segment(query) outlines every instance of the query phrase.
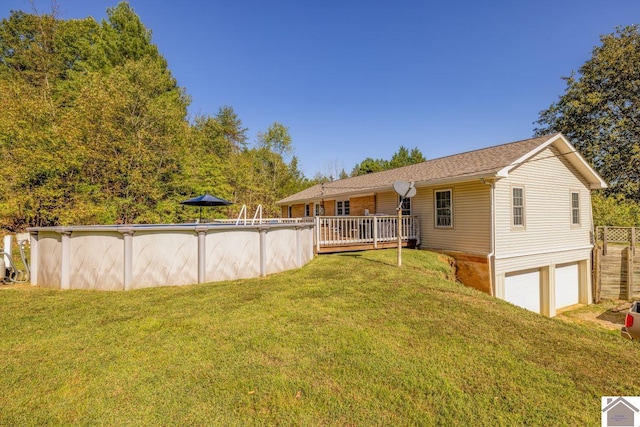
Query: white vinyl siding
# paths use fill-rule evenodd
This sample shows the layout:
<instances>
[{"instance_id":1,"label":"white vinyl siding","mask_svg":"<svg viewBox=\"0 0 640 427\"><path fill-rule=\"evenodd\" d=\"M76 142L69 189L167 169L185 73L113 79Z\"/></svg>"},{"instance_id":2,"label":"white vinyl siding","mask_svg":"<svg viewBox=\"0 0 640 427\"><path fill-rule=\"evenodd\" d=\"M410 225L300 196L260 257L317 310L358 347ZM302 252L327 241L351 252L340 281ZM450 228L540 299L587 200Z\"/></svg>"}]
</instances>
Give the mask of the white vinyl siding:
<instances>
[{"instance_id":1,"label":"white vinyl siding","mask_svg":"<svg viewBox=\"0 0 640 427\"><path fill-rule=\"evenodd\" d=\"M579 250L589 247L591 243L590 231L590 192L588 183L558 152L554 147L548 147L528 161L510 172L508 177L498 180L495 185L496 260L517 255L523 265L513 265L513 270L522 270L527 268L527 253L548 253ZM526 229L515 232L512 223L512 188L526 182L525 195L526 212L525 217ZM579 190L579 213L582 223L581 227L572 227L570 211L571 207L567 189ZM514 259L509 258L510 265Z\"/></svg>"},{"instance_id":2,"label":"white vinyl siding","mask_svg":"<svg viewBox=\"0 0 640 427\"><path fill-rule=\"evenodd\" d=\"M418 216L420 229L421 240L420 247L437 250L463 252L485 256L491 251L491 221L490 186L476 180L471 182L457 184L443 188L425 187L418 187L416 196L411 199L411 208L412 214ZM452 193L453 227L435 227L435 190L443 190L450 189Z\"/></svg>"},{"instance_id":3,"label":"white vinyl siding","mask_svg":"<svg viewBox=\"0 0 640 427\"><path fill-rule=\"evenodd\" d=\"M452 192L449 188L445 190L436 190L434 197L434 206L435 226L449 228L453 227L453 209Z\"/></svg>"},{"instance_id":4,"label":"white vinyl siding","mask_svg":"<svg viewBox=\"0 0 640 427\"><path fill-rule=\"evenodd\" d=\"M537 253L519 256L512 256L498 255L495 262L495 269L497 275L508 272L533 268L543 266L548 266L552 264L564 264L583 260L591 258L591 248L586 247L582 249L566 250L558 249L558 251L544 252Z\"/></svg>"},{"instance_id":5,"label":"white vinyl siding","mask_svg":"<svg viewBox=\"0 0 640 427\"><path fill-rule=\"evenodd\" d=\"M398 205L397 200L397 194L393 191L376 194L376 214L392 215L396 215L396 210Z\"/></svg>"}]
</instances>

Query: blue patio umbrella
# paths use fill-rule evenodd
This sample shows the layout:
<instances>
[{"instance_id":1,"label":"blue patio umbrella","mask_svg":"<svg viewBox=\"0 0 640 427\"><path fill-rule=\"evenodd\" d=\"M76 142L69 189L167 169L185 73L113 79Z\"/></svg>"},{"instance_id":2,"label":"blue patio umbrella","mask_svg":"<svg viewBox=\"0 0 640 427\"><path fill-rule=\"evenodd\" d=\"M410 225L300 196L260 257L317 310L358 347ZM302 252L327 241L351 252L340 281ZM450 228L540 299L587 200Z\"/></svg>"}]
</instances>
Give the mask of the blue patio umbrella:
<instances>
[{"instance_id":1,"label":"blue patio umbrella","mask_svg":"<svg viewBox=\"0 0 640 427\"><path fill-rule=\"evenodd\" d=\"M199 217L201 222L202 216L202 206L210 206L208 207L216 206L225 206L233 204L234 202L229 201L210 195L209 193L196 197L180 202L180 204L194 206L199 206L200 210L200 214Z\"/></svg>"}]
</instances>

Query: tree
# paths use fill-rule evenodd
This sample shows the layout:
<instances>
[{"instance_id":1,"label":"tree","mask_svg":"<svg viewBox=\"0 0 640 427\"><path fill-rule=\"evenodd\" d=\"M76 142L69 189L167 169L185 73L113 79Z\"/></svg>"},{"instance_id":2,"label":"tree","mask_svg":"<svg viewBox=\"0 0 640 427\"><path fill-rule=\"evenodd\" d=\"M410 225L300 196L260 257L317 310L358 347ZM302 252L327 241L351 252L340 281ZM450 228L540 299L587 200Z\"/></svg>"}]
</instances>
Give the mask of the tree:
<instances>
[{"instance_id":1,"label":"tree","mask_svg":"<svg viewBox=\"0 0 640 427\"><path fill-rule=\"evenodd\" d=\"M352 171L351 176L355 176L367 174L382 171L388 169L388 162L382 159L375 159L368 157L354 167Z\"/></svg>"},{"instance_id":2,"label":"tree","mask_svg":"<svg viewBox=\"0 0 640 427\"><path fill-rule=\"evenodd\" d=\"M292 140L287 127L275 121L265 132L258 133L258 139L254 147L246 148L231 157L231 165L228 176L230 185L234 192L234 199L247 206L250 212L255 210L258 204L262 204L265 216L279 216L282 211L275 205L276 201L314 184L307 180L299 169L297 157L293 155L293 149Z\"/></svg>"},{"instance_id":3,"label":"tree","mask_svg":"<svg viewBox=\"0 0 640 427\"><path fill-rule=\"evenodd\" d=\"M62 21L51 15L30 15L18 11L0 22L0 158L0 173L7 178L0 183L0 217L4 228L16 231L26 226L115 222L153 222L172 219L176 214L166 207L174 200L181 184L182 167L180 149L186 129L186 110L188 99L167 68L166 62L150 42L150 34L126 2L109 11L110 21L98 25L93 19Z\"/></svg>"},{"instance_id":4,"label":"tree","mask_svg":"<svg viewBox=\"0 0 640 427\"><path fill-rule=\"evenodd\" d=\"M73 119L68 121L78 129L65 132L69 137L77 133L84 157L83 173L86 181L97 186L104 198L101 204L115 213L115 217L109 215L106 219L110 222L128 223L137 222L157 222L164 219L162 213L156 209L161 201L175 194L182 165L180 153L181 139L185 133L187 101L162 62L151 57L138 60L131 60L120 66L114 67L108 74L90 73L82 84L82 89L73 109Z\"/></svg>"},{"instance_id":5,"label":"tree","mask_svg":"<svg viewBox=\"0 0 640 427\"><path fill-rule=\"evenodd\" d=\"M146 29L128 3L123 2L108 10L108 20L98 23L91 19L61 21L54 15L32 15L17 11L0 23L0 177L0 228L15 232L30 226L108 223L174 222L191 216L177 203L188 196L209 192L239 202L225 211L229 216L244 203L251 209L262 203L266 215L279 215L275 201L310 185L299 169L288 127L276 122L265 133L259 133L256 146L248 149L245 129L232 107L224 106L212 117L196 117L192 123L186 120L189 98L170 73L166 61L151 42L151 32Z\"/></svg>"},{"instance_id":6,"label":"tree","mask_svg":"<svg viewBox=\"0 0 640 427\"><path fill-rule=\"evenodd\" d=\"M400 146L397 152L393 154L393 155L388 165L389 169L391 169L409 165L418 163L423 162L426 160L419 149L416 147L411 150L411 153L405 146Z\"/></svg>"},{"instance_id":7,"label":"tree","mask_svg":"<svg viewBox=\"0 0 640 427\"><path fill-rule=\"evenodd\" d=\"M624 27L618 27L614 33L601 36L601 45L594 48L590 59L581 66L578 73L564 78L566 85L565 93L547 109L540 112L535 135L541 135L553 132L562 132L601 174L610 186L608 194L618 194L640 202L640 65L640 35L638 25Z\"/></svg>"},{"instance_id":8,"label":"tree","mask_svg":"<svg viewBox=\"0 0 640 427\"><path fill-rule=\"evenodd\" d=\"M241 180L239 176L244 170L238 157L246 146L246 130L231 106L225 106L220 108L216 116L197 116L189 130L189 136L185 139L184 150L181 156L183 166L183 173L181 189L183 194L201 194L209 192L223 198L236 201L238 195L234 188L234 178ZM233 206L224 209L218 209L213 212L220 215L228 214L238 209Z\"/></svg>"},{"instance_id":9,"label":"tree","mask_svg":"<svg viewBox=\"0 0 640 427\"><path fill-rule=\"evenodd\" d=\"M54 13L47 15L31 15L18 11L0 22L0 159L0 173L3 177L0 198L0 215L3 227L15 232L29 225L53 225L65 222L69 219L70 210L64 206L79 205L72 187L82 170L76 146L65 137L65 105L70 73L88 55L79 44L66 44L70 40L83 36L83 32L98 27L87 20L64 22L57 20Z\"/></svg>"},{"instance_id":10,"label":"tree","mask_svg":"<svg viewBox=\"0 0 640 427\"><path fill-rule=\"evenodd\" d=\"M313 178L314 185L318 183L322 183L331 182L337 179L342 179L350 177L347 173L344 168L343 162L337 158L332 162L326 162L322 170L316 172Z\"/></svg>"},{"instance_id":11,"label":"tree","mask_svg":"<svg viewBox=\"0 0 640 427\"><path fill-rule=\"evenodd\" d=\"M625 199L622 194L606 196L599 192L595 192L592 197L592 203L594 226L609 226L636 227L640 227L640 203Z\"/></svg>"},{"instance_id":12,"label":"tree","mask_svg":"<svg viewBox=\"0 0 640 427\"><path fill-rule=\"evenodd\" d=\"M426 160L420 150L416 147L410 151L405 147L401 145L396 153L393 154L390 160L367 158L355 166L350 176L355 176L392 169L422 162Z\"/></svg>"},{"instance_id":13,"label":"tree","mask_svg":"<svg viewBox=\"0 0 640 427\"><path fill-rule=\"evenodd\" d=\"M253 152L256 158L257 177L264 183L263 190L264 191L263 198L266 202L264 208L270 213L276 214L278 213L275 203L278 199L285 196L283 189L287 181L291 178L289 166L286 161L288 156L293 154L292 140L287 127L278 122L274 122L265 133L258 133L258 142L257 147ZM297 171L297 159L293 156L294 164Z\"/></svg>"},{"instance_id":14,"label":"tree","mask_svg":"<svg viewBox=\"0 0 640 427\"><path fill-rule=\"evenodd\" d=\"M214 118L218 126L219 137L227 148L225 150L226 154L237 153L247 146L247 138L246 133L248 129L243 127L241 121L231 106L222 106Z\"/></svg>"},{"instance_id":15,"label":"tree","mask_svg":"<svg viewBox=\"0 0 640 427\"><path fill-rule=\"evenodd\" d=\"M106 68L113 66L122 65L129 60L139 60L148 57L164 60L159 53L157 47L151 41L152 34L143 24L130 6L128 2L124 1L119 3L116 7L107 9L108 22L103 20L102 26L103 32L100 42L100 46L104 53L108 62L99 68Z\"/></svg>"}]
</instances>

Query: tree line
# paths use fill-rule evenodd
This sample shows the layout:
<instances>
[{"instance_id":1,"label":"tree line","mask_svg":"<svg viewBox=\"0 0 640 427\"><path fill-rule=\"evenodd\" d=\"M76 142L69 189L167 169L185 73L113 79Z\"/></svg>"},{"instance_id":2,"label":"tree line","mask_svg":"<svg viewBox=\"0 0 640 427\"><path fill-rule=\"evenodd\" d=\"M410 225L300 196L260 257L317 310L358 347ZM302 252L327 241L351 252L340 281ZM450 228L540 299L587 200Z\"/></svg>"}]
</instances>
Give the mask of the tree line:
<instances>
[{"instance_id":1,"label":"tree line","mask_svg":"<svg viewBox=\"0 0 640 427\"><path fill-rule=\"evenodd\" d=\"M99 23L93 19L59 20L54 7L52 14L30 14L15 10L0 25L0 230L14 232L33 226L57 225L180 222L195 218L195 211L178 203L183 199L209 192L238 204L210 211L211 216L235 216L243 203L252 211L261 203L267 216L280 216L276 201L316 183L385 170L426 160L418 148L400 147L390 160L367 158L355 166L349 175L344 169L309 179L300 171L288 127L276 121L251 144L241 120L231 106L221 106L216 114L188 117L189 96L172 75L165 60L151 40L151 34L126 1L107 10L107 19ZM601 37L601 45L594 48L591 58L575 73L566 78L566 92L539 115L534 132L538 135L562 131L611 186L607 191L594 194L594 219L598 225L640 225L640 35L637 26L628 26Z\"/></svg>"},{"instance_id":2,"label":"tree line","mask_svg":"<svg viewBox=\"0 0 640 427\"><path fill-rule=\"evenodd\" d=\"M107 11L108 18L99 23L92 18L77 20L60 20L55 13L41 15L15 11L0 23L0 188L0 227L6 231L19 231L28 226L85 224L180 222L194 217L194 209L182 206L178 202L192 196L210 192L253 209L262 203L268 216L277 214L275 201L310 184L299 170L288 128L277 122L258 134L257 143L248 144L247 130L231 106L222 106L216 115L188 118L189 97L169 71L167 62L151 41L151 34L128 4L124 2ZM232 207L215 211L218 216L233 215L241 207Z\"/></svg>"},{"instance_id":3,"label":"tree line","mask_svg":"<svg viewBox=\"0 0 640 427\"><path fill-rule=\"evenodd\" d=\"M58 225L181 222L195 218L195 209L180 205L178 201L209 192L238 204L212 210L208 214L220 217L234 217L245 203L251 213L261 204L266 216L280 216L276 201L316 183L336 178L320 175L308 180L299 169L289 129L276 121L251 144L241 120L231 106L221 106L216 114L188 117L189 96L171 74L167 62L151 39L151 33L126 1L107 9L107 19L97 23L93 18L74 20L59 20L54 6L51 14L31 14L16 10L0 22L0 188L0 230L18 232L29 226L51 226ZM402 146L399 151L405 161L408 154Z\"/></svg>"}]
</instances>

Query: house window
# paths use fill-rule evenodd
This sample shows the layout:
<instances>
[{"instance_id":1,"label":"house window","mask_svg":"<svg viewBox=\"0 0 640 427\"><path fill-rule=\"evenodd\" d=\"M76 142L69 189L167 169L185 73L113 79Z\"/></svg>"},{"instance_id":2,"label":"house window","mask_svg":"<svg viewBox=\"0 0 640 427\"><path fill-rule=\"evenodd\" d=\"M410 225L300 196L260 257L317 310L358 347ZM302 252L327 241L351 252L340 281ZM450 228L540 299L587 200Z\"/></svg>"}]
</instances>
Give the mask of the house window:
<instances>
[{"instance_id":1,"label":"house window","mask_svg":"<svg viewBox=\"0 0 640 427\"><path fill-rule=\"evenodd\" d=\"M344 201L337 201L336 204L336 215L341 216L349 216L350 214L350 203L349 199Z\"/></svg>"},{"instance_id":2,"label":"house window","mask_svg":"<svg viewBox=\"0 0 640 427\"><path fill-rule=\"evenodd\" d=\"M292 218L292 206L288 206L288 218Z\"/></svg>"},{"instance_id":3,"label":"house window","mask_svg":"<svg viewBox=\"0 0 640 427\"><path fill-rule=\"evenodd\" d=\"M314 206L314 214L315 216L319 216L324 215L324 210L323 206L319 203L315 203Z\"/></svg>"},{"instance_id":4,"label":"house window","mask_svg":"<svg viewBox=\"0 0 640 427\"><path fill-rule=\"evenodd\" d=\"M452 190L440 190L435 192L435 227L452 227Z\"/></svg>"},{"instance_id":5,"label":"house window","mask_svg":"<svg viewBox=\"0 0 640 427\"><path fill-rule=\"evenodd\" d=\"M304 215L305 217L309 217L310 215L310 204L305 204L305 211Z\"/></svg>"},{"instance_id":6,"label":"house window","mask_svg":"<svg viewBox=\"0 0 640 427\"><path fill-rule=\"evenodd\" d=\"M524 210L524 188L520 187L512 187L512 225L515 227L524 227L525 223Z\"/></svg>"},{"instance_id":7,"label":"house window","mask_svg":"<svg viewBox=\"0 0 640 427\"><path fill-rule=\"evenodd\" d=\"M411 198L403 198L400 196L398 196L398 205L401 207L403 216L407 216L411 215Z\"/></svg>"},{"instance_id":8,"label":"house window","mask_svg":"<svg viewBox=\"0 0 640 427\"><path fill-rule=\"evenodd\" d=\"M579 192L571 192L571 224L574 225L580 225L580 205Z\"/></svg>"}]
</instances>

